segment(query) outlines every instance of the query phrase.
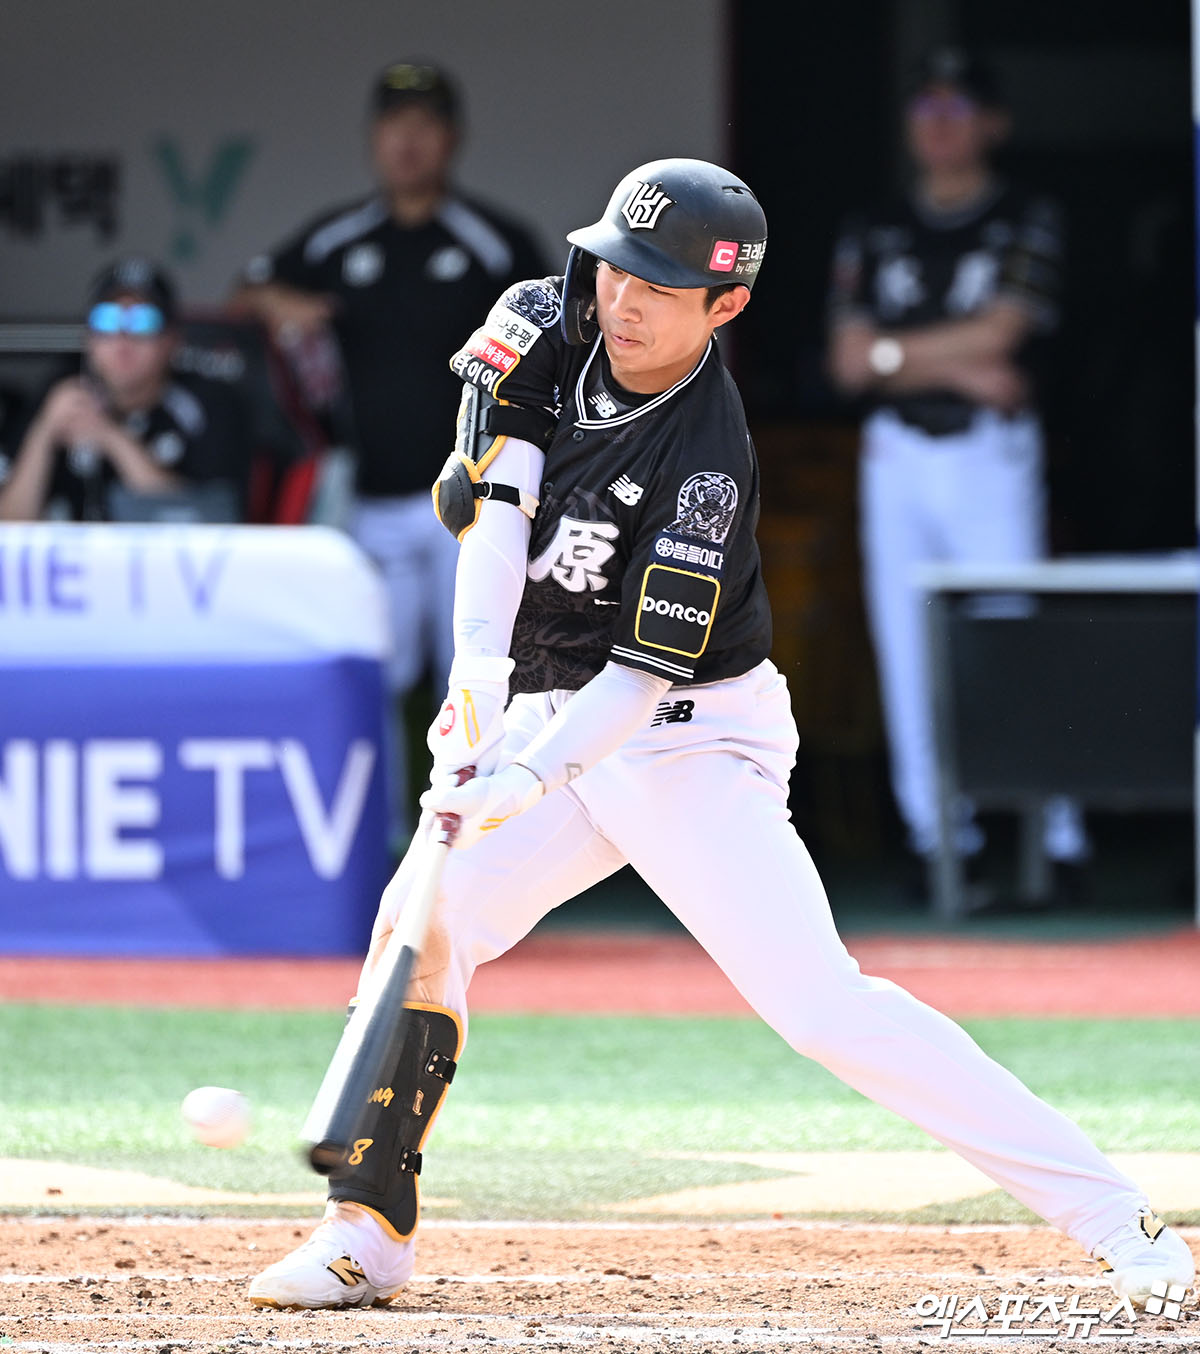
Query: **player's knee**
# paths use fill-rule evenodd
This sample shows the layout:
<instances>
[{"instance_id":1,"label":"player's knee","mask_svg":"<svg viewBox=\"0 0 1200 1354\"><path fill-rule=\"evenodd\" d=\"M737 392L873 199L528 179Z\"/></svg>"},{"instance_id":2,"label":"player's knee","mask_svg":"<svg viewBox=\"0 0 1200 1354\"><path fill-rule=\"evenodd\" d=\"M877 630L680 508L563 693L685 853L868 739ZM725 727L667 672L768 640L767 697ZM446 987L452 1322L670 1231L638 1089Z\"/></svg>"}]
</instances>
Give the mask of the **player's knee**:
<instances>
[{"instance_id":1,"label":"player's knee","mask_svg":"<svg viewBox=\"0 0 1200 1354\"><path fill-rule=\"evenodd\" d=\"M795 1051L820 1063L827 1064L844 1052L848 1038L864 1028L864 1016L868 1026L873 1025L869 1006L863 1007L864 981L856 967L817 987L808 988L802 995L794 996L777 1020L768 1018Z\"/></svg>"}]
</instances>

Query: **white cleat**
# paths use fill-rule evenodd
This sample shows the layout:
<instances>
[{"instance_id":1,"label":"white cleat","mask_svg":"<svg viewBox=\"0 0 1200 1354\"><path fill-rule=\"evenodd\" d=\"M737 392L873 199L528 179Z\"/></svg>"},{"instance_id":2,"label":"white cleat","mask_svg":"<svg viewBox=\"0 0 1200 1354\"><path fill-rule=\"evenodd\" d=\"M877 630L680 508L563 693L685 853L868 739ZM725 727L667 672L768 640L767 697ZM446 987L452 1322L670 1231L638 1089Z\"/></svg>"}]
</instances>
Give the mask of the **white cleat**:
<instances>
[{"instance_id":1,"label":"white cleat","mask_svg":"<svg viewBox=\"0 0 1200 1354\"><path fill-rule=\"evenodd\" d=\"M1187 1244L1151 1210L1142 1208L1126 1223L1105 1237L1091 1252L1119 1297L1128 1299L1135 1307L1144 1308L1157 1285L1159 1299L1170 1289L1189 1289L1195 1278L1195 1260Z\"/></svg>"},{"instance_id":2,"label":"white cleat","mask_svg":"<svg viewBox=\"0 0 1200 1354\"><path fill-rule=\"evenodd\" d=\"M306 1242L258 1275L249 1286L249 1299L253 1306L286 1309L357 1307L387 1304L411 1275L414 1262L414 1244L397 1242L371 1213L348 1201L329 1202L324 1219Z\"/></svg>"}]
</instances>

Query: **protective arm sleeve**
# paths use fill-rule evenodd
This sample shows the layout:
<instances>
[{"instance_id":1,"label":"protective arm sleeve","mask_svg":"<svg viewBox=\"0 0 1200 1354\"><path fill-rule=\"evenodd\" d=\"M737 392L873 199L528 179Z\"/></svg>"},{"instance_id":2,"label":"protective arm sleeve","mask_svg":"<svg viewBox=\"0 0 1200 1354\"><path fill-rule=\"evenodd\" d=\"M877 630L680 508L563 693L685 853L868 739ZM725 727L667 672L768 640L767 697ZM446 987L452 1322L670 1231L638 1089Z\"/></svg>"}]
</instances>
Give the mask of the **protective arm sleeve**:
<instances>
[{"instance_id":1,"label":"protective arm sleeve","mask_svg":"<svg viewBox=\"0 0 1200 1354\"><path fill-rule=\"evenodd\" d=\"M507 503L485 502L478 523L462 540L458 559L453 614L455 658L508 657L514 621L524 590L531 521L522 511ZM532 444L509 436L482 474L483 480L509 484L536 497L539 492L545 453Z\"/></svg>"},{"instance_id":2,"label":"protective arm sleeve","mask_svg":"<svg viewBox=\"0 0 1200 1354\"><path fill-rule=\"evenodd\" d=\"M514 662L509 655L514 620L522 598L531 522L522 510L508 502L483 500L477 523L460 542L453 607L454 656L449 675L446 699L428 730L426 739L436 772L474 765L480 775L491 774L503 735L503 719ZM535 494L538 489L544 457L540 449L521 440L507 436L481 475Z\"/></svg>"},{"instance_id":3,"label":"protective arm sleeve","mask_svg":"<svg viewBox=\"0 0 1200 1354\"><path fill-rule=\"evenodd\" d=\"M528 769L541 781L547 794L577 777L624 744L638 729L647 725L655 709L672 684L670 678L662 678L609 661L604 668L571 698L529 745L514 758L514 763Z\"/></svg>"}]
</instances>

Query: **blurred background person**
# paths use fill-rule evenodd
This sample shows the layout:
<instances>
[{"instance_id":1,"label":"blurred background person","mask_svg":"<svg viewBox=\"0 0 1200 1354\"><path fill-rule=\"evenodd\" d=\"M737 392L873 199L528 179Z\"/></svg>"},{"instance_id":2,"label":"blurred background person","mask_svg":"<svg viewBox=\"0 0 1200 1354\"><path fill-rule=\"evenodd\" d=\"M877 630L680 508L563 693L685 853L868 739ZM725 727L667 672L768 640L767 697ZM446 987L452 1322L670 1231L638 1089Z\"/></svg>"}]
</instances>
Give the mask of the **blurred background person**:
<instances>
[{"instance_id":1,"label":"blurred background person","mask_svg":"<svg viewBox=\"0 0 1200 1354\"><path fill-rule=\"evenodd\" d=\"M906 144L915 172L906 194L846 220L835 248L828 366L842 393L863 398L870 408L862 432L859 491L865 598L879 675L894 792L912 854L927 866L939 840L931 699L925 649L923 594L911 581L915 565L927 561L1010 563L1039 559L1047 550L1047 513L1042 430L1036 407L1036 374L1058 316L1063 237L1057 206L996 174L990 158L1008 134L1010 119L991 69L957 48L938 48L924 57L905 108ZM1043 844L1062 881L1077 885L1089 848L1076 804L1060 797L1046 802ZM953 848L969 860L977 857L984 839L968 802L956 806Z\"/></svg>"},{"instance_id":2,"label":"blurred background person","mask_svg":"<svg viewBox=\"0 0 1200 1354\"><path fill-rule=\"evenodd\" d=\"M153 520L233 521L244 515L253 441L243 407L229 386L172 370L172 359L179 341L175 287L167 273L150 259L131 257L113 263L96 278L89 292L82 371L53 383L13 442L16 454L0 459L0 520Z\"/></svg>"},{"instance_id":3,"label":"blurred background person","mask_svg":"<svg viewBox=\"0 0 1200 1354\"><path fill-rule=\"evenodd\" d=\"M411 830L403 705L427 671L440 703L453 651L451 620L457 545L431 511L430 489L452 447L461 382L449 371L448 358L506 286L548 271L538 248L527 230L457 191L450 178L462 126L460 98L447 73L429 64L401 62L384 69L370 91L368 140L376 188L366 197L324 213L279 247L250 261L234 300L266 322L281 347L294 354L316 406L327 405L332 436L353 452L355 466L350 531L383 572L390 600L394 647L389 673L394 699L393 837L399 849Z\"/></svg>"}]
</instances>

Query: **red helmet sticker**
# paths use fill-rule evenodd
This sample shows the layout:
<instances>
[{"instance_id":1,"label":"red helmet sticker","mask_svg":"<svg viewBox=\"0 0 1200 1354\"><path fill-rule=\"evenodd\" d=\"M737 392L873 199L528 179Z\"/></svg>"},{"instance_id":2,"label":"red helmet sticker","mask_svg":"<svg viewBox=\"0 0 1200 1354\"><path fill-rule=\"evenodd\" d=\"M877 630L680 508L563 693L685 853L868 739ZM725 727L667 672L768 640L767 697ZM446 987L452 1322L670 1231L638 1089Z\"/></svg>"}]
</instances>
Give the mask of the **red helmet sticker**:
<instances>
[{"instance_id":1,"label":"red helmet sticker","mask_svg":"<svg viewBox=\"0 0 1200 1354\"><path fill-rule=\"evenodd\" d=\"M453 728L456 720L455 707L448 702L442 709L441 716L438 726L438 731L441 736L445 736L449 734Z\"/></svg>"},{"instance_id":2,"label":"red helmet sticker","mask_svg":"<svg viewBox=\"0 0 1200 1354\"><path fill-rule=\"evenodd\" d=\"M738 259L739 247L737 242L725 240L718 240L714 244L708 265L709 271L722 272L732 272Z\"/></svg>"}]
</instances>

